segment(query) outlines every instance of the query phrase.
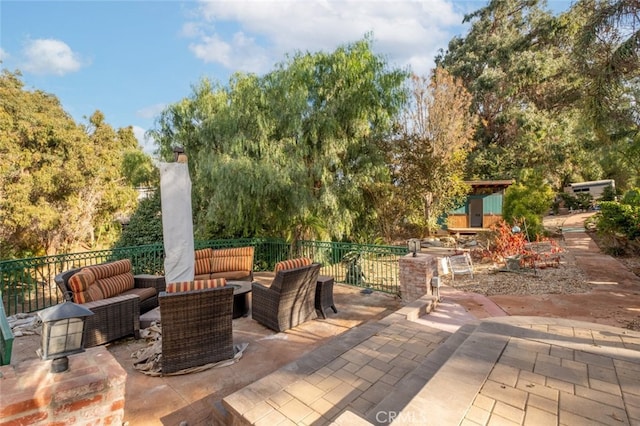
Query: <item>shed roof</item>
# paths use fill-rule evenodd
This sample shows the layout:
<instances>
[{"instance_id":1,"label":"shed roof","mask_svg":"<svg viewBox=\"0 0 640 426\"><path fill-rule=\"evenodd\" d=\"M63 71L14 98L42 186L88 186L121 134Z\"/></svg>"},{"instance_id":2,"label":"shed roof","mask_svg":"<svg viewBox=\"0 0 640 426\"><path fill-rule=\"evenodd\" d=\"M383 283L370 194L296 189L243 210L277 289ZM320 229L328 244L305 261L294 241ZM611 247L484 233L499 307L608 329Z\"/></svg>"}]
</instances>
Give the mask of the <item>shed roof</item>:
<instances>
[{"instance_id":1,"label":"shed roof","mask_svg":"<svg viewBox=\"0 0 640 426\"><path fill-rule=\"evenodd\" d=\"M491 187L502 188L506 188L514 183L514 179L509 179L505 180L476 180L464 181L473 188Z\"/></svg>"}]
</instances>

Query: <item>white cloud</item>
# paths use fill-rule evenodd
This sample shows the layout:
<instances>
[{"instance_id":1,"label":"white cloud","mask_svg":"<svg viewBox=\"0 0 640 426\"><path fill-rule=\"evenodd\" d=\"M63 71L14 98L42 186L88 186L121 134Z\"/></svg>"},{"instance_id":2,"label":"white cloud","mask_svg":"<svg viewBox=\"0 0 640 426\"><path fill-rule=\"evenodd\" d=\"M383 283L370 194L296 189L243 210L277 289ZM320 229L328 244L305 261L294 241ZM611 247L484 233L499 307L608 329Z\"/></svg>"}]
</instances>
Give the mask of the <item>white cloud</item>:
<instances>
[{"instance_id":1,"label":"white cloud","mask_svg":"<svg viewBox=\"0 0 640 426\"><path fill-rule=\"evenodd\" d=\"M183 34L197 39L189 46L195 56L208 63L218 63L233 71L265 72L271 69L274 63L282 60L285 54L297 51L331 51L339 45L362 39L366 33L372 32L376 51L386 56L394 66L411 66L415 72L426 74L433 65L433 59L438 50L444 47L453 35L452 28L462 30L462 13L457 12L453 0L310 0L306 1L288 0L238 0L203 2L199 5L201 20L188 22L183 28Z\"/></svg>"},{"instance_id":2,"label":"white cloud","mask_svg":"<svg viewBox=\"0 0 640 426\"><path fill-rule=\"evenodd\" d=\"M167 105L162 103L159 103L142 108L136 111L136 116L146 119L153 119L157 116L164 110Z\"/></svg>"},{"instance_id":3,"label":"white cloud","mask_svg":"<svg viewBox=\"0 0 640 426\"><path fill-rule=\"evenodd\" d=\"M28 41L23 51L25 62L22 67L25 71L37 74L53 74L61 76L71 72L78 71L83 65L79 55L73 51L67 44L62 41L53 39L37 39Z\"/></svg>"},{"instance_id":4,"label":"white cloud","mask_svg":"<svg viewBox=\"0 0 640 426\"><path fill-rule=\"evenodd\" d=\"M203 36L200 43L193 43L189 47L196 57L207 63L219 63L229 69L232 69L257 72L264 71L264 66L269 63L270 59L267 50L257 44L253 38L246 36L242 31L234 34L230 40L226 41L222 39L217 35L211 36Z\"/></svg>"},{"instance_id":5,"label":"white cloud","mask_svg":"<svg viewBox=\"0 0 640 426\"><path fill-rule=\"evenodd\" d=\"M0 47L0 61L4 60L10 56L5 50Z\"/></svg>"},{"instance_id":6,"label":"white cloud","mask_svg":"<svg viewBox=\"0 0 640 426\"><path fill-rule=\"evenodd\" d=\"M137 126L133 126L133 132L144 152L152 156L156 148L154 139L145 135L146 131L144 128Z\"/></svg>"},{"instance_id":7,"label":"white cloud","mask_svg":"<svg viewBox=\"0 0 640 426\"><path fill-rule=\"evenodd\" d=\"M200 36L203 34L202 28L201 30L202 23L198 22L188 22L183 25L181 32L181 35L185 37L191 37L189 38Z\"/></svg>"}]
</instances>

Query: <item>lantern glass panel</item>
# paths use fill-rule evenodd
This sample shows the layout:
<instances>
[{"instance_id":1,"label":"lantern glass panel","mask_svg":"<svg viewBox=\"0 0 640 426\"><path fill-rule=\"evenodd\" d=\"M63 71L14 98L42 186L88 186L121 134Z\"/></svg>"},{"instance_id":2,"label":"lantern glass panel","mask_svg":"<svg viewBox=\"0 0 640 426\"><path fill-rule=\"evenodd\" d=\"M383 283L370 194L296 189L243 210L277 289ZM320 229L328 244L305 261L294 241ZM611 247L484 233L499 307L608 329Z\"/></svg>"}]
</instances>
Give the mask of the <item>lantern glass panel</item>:
<instances>
[{"instance_id":1,"label":"lantern glass panel","mask_svg":"<svg viewBox=\"0 0 640 426\"><path fill-rule=\"evenodd\" d=\"M83 319L77 318L71 318L69 319L61 320L51 324L49 328L49 333L48 337L49 341L48 355L53 356L57 354L63 354L81 349L82 345L83 327Z\"/></svg>"}]
</instances>

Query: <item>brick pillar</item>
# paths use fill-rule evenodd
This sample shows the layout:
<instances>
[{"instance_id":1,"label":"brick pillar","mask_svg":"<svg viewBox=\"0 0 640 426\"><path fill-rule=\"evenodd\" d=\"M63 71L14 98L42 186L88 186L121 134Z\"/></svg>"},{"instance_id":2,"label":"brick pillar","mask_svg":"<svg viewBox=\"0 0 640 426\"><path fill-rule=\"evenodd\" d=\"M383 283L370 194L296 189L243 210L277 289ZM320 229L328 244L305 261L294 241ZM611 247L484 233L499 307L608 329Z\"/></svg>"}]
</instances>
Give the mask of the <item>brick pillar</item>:
<instances>
[{"instance_id":1,"label":"brick pillar","mask_svg":"<svg viewBox=\"0 0 640 426\"><path fill-rule=\"evenodd\" d=\"M0 366L0 387L2 395L0 399L0 426L17 425L71 425L80 424L113 425L121 426L124 416L126 372L105 347L94 347L83 353L69 356L69 370L61 373L50 373L51 361L31 360L15 365Z\"/></svg>"},{"instance_id":2,"label":"brick pillar","mask_svg":"<svg viewBox=\"0 0 640 426\"><path fill-rule=\"evenodd\" d=\"M420 253L414 258L411 253L399 259L399 276L401 291L401 297L404 304L409 303L421 297L426 294L432 295L431 284L431 278L438 275L438 264L437 257L432 255Z\"/></svg>"}]
</instances>

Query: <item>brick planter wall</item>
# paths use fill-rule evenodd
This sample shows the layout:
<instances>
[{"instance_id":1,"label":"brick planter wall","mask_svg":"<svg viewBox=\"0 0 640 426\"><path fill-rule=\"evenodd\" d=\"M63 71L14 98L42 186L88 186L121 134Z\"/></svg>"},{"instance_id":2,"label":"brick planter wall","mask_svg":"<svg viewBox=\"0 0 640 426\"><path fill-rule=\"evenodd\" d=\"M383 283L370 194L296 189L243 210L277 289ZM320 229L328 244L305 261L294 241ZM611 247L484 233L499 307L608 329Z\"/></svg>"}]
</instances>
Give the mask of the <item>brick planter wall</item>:
<instances>
[{"instance_id":1,"label":"brick planter wall","mask_svg":"<svg viewBox=\"0 0 640 426\"><path fill-rule=\"evenodd\" d=\"M414 301L425 295L432 295L431 284L431 278L438 275L438 261L436 256L421 253L417 253L417 257L413 257L410 253L399 259L399 278L401 290L401 296L403 303L409 303Z\"/></svg>"},{"instance_id":2,"label":"brick planter wall","mask_svg":"<svg viewBox=\"0 0 640 426\"><path fill-rule=\"evenodd\" d=\"M126 372L109 352L103 347L94 347L81 354L69 356L69 370L61 373L50 373L51 361L34 360L26 361L17 365L0 366L0 426L17 425L72 425L81 424L104 425L122 425L124 416Z\"/></svg>"}]
</instances>

